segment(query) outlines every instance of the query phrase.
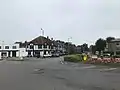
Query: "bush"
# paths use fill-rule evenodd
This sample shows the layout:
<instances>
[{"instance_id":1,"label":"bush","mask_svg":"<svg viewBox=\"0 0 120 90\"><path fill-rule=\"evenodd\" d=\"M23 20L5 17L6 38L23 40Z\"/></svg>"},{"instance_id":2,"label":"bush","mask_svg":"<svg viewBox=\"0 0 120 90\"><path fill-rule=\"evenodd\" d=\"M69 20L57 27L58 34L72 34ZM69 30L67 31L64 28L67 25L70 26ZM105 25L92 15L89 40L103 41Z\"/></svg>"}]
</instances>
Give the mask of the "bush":
<instances>
[{"instance_id":1,"label":"bush","mask_svg":"<svg viewBox=\"0 0 120 90\"><path fill-rule=\"evenodd\" d=\"M120 58L120 55L114 55L113 58Z\"/></svg>"},{"instance_id":2,"label":"bush","mask_svg":"<svg viewBox=\"0 0 120 90\"><path fill-rule=\"evenodd\" d=\"M69 55L64 57L64 61L74 62L78 62L82 61L82 55L78 54L74 55Z\"/></svg>"}]
</instances>

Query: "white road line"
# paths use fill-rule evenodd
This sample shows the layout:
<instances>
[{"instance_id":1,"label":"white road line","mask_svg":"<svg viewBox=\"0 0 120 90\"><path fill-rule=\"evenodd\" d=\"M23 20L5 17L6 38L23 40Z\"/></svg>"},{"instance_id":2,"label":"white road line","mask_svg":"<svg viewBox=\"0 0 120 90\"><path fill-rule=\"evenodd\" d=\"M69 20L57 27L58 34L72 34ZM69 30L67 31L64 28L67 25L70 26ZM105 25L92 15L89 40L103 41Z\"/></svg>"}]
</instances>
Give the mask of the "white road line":
<instances>
[{"instance_id":1,"label":"white road line","mask_svg":"<svg viewBox=\"0 0 120 90\"><path fill-rule=\"evenodd\" d=\"M116 68L106 68L104 69L99 70L101 71L112 71L118 69Z\"/></svg>"},{"instance_id":2,"label":"white road line","mask_svg":"<svg viewBox=\"0 0 120 90\"><path fill-rule=\"evenodd\" d=\"M65 64L63 60L61 59L60 58L60 63L63 64Z\"/></svg>"},{"instance_id":3,"label":"white road line","mask_svg":"<svg viewBox=\"0 0 120 90\"><path fill-rule=\"evenodd\" d=\"M81 67L81 69L86 69L95 68L97 66L87 66L85 67Z\"/></svg>"},{"instance_id":4,"label":"white road line","mask_svg":"<svg viewBox=\"0 0 120 90\"><path fill-rule=\"evenodd\" d=\"M73 67L76 69L91 69L97 67L95 66L88 66L84 67Z\"/></svg>"},{"instance_id":5,"label":"white road line","mask_svg":"<svg viewBox=\"0 0 120 90\"><path fill-rule=\"evenodd\" d=\"M64 64L69 64L66 62L64 62Z\"/></svg>"}]
</instances>

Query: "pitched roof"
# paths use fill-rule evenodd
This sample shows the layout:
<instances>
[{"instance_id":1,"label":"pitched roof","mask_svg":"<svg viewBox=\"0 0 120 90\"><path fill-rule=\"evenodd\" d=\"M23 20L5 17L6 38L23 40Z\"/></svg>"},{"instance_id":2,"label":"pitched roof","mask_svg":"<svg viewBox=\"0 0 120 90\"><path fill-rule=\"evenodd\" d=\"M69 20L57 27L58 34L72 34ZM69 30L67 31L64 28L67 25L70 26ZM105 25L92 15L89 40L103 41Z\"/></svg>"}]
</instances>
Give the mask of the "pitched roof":
<instances>
[{"instance_id":1,"label":"pitched roof","mask_svg":"<svg viewBox=\"0 0 120 90\"><path fill-rule=\"evenodd\" d=\"M52 43L52 41L48 38L41 36L40 36L36 38L29 42L29 43L36 44L45 44L45 43L49 45L53 44Z\"/></svg>"},{"instance_id":2,"label":"pitched roof","mask_svg":"<svg viewBox=\"0 0 120 90\"><path fill-rule=\"evenodd\" d=\"M111 40L111 42L120 42L120 38L116 38L118 39Z\"/></svg>"},{"instance_id":3,"label":"pitched roof","mask_svg":"<svg viewBox=\"0 0 120 90\"><path fill-rule=\"evenodd\" d=\"M30 43L26 41L24 43L20 42L15 42L15 44L19 44L20 49L21 48L24 48Z\"/></svg>"}]
</instances>

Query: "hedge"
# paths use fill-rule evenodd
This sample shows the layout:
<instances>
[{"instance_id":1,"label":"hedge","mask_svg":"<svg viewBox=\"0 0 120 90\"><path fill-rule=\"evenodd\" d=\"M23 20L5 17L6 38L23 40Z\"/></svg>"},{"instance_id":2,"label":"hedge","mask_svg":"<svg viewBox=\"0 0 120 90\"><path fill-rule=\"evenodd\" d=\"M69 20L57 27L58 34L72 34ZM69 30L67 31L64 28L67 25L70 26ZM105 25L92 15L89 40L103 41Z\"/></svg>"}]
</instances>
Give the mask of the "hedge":
<instances>
[{"instance_id":1,"label":"hedge","mask_svg":"<svg viewBox=\"0 0 120 90\"><path fill-rule=\"evenodd\" d=\"M64 57L64 61L74 62L78 62L82 61L82 55L78 54L74 55L69 55Z\"/></svg>"}]
</instances>

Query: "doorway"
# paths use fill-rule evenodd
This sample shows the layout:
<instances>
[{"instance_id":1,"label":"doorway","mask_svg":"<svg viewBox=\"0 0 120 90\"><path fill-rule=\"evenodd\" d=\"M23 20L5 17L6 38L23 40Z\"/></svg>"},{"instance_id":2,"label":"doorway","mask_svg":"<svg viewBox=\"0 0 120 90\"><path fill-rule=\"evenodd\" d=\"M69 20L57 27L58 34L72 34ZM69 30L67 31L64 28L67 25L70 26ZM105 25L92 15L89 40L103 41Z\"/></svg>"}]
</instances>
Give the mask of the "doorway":
<instances>
[{"instance_id":1,"label":"doorway","mask_svg":"<svg viewBox=\"0 0 120 90\"><path fill-rule=\"evenodd\" d=\"M8 51L8 57L12 57L10 55L12 54L10 53L12 52Z\"/></svg>"},{"instance_id":2,"label":"doorway","mask_svg":"<svg viewBox=\"0 0 120 90\"><path fill-rule=\"evenodd\" d=\"M16 51L12 51L12 57L16 57Z\"/></svg>"}]
</instances>

